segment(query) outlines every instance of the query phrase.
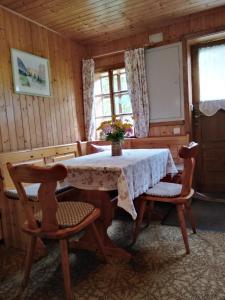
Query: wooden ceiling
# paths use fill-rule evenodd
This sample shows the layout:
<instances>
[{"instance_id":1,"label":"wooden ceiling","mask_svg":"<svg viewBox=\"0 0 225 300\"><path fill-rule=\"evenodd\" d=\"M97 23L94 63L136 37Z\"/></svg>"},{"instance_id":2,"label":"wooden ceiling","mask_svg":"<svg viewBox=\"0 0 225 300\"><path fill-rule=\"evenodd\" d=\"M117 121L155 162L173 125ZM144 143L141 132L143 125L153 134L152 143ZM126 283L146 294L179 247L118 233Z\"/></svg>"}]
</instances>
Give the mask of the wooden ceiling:
<instances>
[{"instance_id":1,"label":"wooden ceiling","mask_svg":"<svg viewBox=\"0 0 225 300\"><path fill-rule=\"evenodd\" d=\"M225 5L225 0L47 0L0 0L0 5L12 10L68 37L73 38L85 44L92 44L98 42L104 42L130 36L153 29L163 24L172 22L176 18L220 6Z\"/></svg>"}]
</instances>

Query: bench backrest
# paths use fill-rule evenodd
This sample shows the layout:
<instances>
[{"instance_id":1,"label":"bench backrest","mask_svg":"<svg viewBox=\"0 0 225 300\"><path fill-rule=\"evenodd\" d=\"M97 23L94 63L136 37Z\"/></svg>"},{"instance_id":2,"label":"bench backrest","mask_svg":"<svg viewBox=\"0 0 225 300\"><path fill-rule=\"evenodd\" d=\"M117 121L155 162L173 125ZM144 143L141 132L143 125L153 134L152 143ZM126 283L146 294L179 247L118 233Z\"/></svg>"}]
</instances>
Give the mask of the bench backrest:
<instances>
[{"instance_id":1,"label":"bench backrest","mask_svg":"<svg viewBox=\"0 0 225 300\"><path fill-rule=\"evenodd\" d=\"M190 144L189 143L189 135L185 135L183 136L160 137L150 137L146 138L132 139L131 142L131 148L137 149L138 148L169 148L170 150L175 163L180 163L183 161L182 160L179 156L179 150L182 146Z\"/></svg>"},{"instance_id":2,"label":"bench backrest","mask_svg":"<svg viewBox=\"0 0 225 300\"><path fill-rule=\"evenodd\" d=\"M53 146L20 151L0 153L0 173L3 183L4 189L9 189L14 188L11 178L7 169L6 163L9 162L13 164L13 165L17 165L26 163L27 164L31 164L39 166L44 166L48 164L53 162L57 162L78 156L79 156L78 145L76 142L71 144Z\"/></svg>"},{"instance_id":3,"label":"bench backrest","mask_svg":"<svg viewBox=\"0 0 225 300\"><path fill-rule=\"evenodd\" d=\"M187 134L188 135L184 135L165 137L158 137L136 138L131 138L125 139L124 143L123 144L123 148L128 149L138 149L145 148L143 149L154 148L169 148L174 159L175 163L181 163L182 160L179 156L179 149L184 145L188 145L189 143L189 135ZM91 154L93 149L92 150L91 144L98 145L107 145L111 144L110 142L102 141L88 141L86 142L81 142L81 149L82 155Z\"/></svg>"},{"instance_id":4,"label":"bench backrest","mask_svg":"<svg viewBox=\"0 0 225 300\"><path fill-rule=\"evenodd\" d=\"M49 163L54 162L61 162L59 161L82 155L80 154L84 155L92 153L91 144L102 145L109 145L111 142L101 141L89 141L85 142L63 145L53 146L13 152L0 153L0 174L3 179L4 188L9 189L14 187L6 166L6 163L9 162L13 164L20 164L24 163L33 164L39 166L43 166ZM178 163L182 160L179 157L179 149L184 145L188 145L189 141L189 135L184 135L180 136L162 137L133 138L129 138L124 141L123 148L131 149L140 148L169 148L172 154L173 158L176 163Z\"/></svg>"},{"instance_id":5,"label":"bench backrest","mask_svg":"<svg viewBox=\"0 0 225 300\"><path fill-rule=\"evenodd\" d=\"M39 166L44 166L50 163L55 162L59 162L63 160L78 156L80 155L79 147L78 143L73 143L71 144L53 146L13 152L0 153L0 239L4 237L6 247L7 246L12 246L18 248L26 249L27 242L27 238L20 229L21 225L25 220L23 209L18 204L19 201L9 201L6 199L4 191L11 189L15 189L14 185L9 174L6 163L9 162L14 165L19 165L24 163ZM35 204L37 202L31 202L33 209L37 208Z\"/></svg>"}]
</instances>

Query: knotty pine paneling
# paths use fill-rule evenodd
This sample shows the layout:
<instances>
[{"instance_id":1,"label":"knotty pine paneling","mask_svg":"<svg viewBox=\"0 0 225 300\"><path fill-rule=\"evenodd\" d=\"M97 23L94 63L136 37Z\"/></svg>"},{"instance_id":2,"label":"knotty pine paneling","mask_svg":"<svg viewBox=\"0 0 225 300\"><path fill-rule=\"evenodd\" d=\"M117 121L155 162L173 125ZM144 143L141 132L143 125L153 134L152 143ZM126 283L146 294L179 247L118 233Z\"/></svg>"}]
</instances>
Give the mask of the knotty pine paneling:
<instances>
[{"instance_id":1,"label":"knotty pine paneling","mask_svg":"<svg viewBox=\"0 0 225 300\"><path fill-rule=\"evenodd\" d=\"M225 6L220 7L212 9L198 13L193 14L180 18L174 18L172 22L169 24L162 22L152 28L145 27L143 23L143 30L141 34L132 35L128 37L106 42L96 42L89 45L89 52L90 56L96 57L108 54L109 53L113 53L127 49L131 49L145 46L149 46L149 34L153 34L155 33L162 32L164 41L163 43L157 44L157 46L170 43L176 42L181 40L186 37L193 35L197 35L215 32L215 31L224 30L225 32Z\"/></svg>"},{"instance_id":2,"label":"knotty pine paneling","mask_svg":"<svg viewBox=\"0 0 225 300\"><path fill-rule=\"evenodd\" d=\"M117 54L116 54L104 56L100 58L95 59L95 69L98 71L102 71L107 70L111 67L115 68L116 67L118 66L119 67L122 65L124 65L124 53L119 53Z\"/></svg>"},{"instance_id":3,"label":"knotty pine paneling","mask_svg":"<svg viewBox=\"0 0 225 300\"><path fill-rule=\"evenodd\" d=\"M97 43L90 45L88 49L90 57L95 57L95 64L97 68L101 68L103 66L107 69L107 64L111 67L113 64L124 63L124 50L149 46L149 34L161 32L163 33L163 42L151 46L159 46L180 41L182 41L183 47L183 66L185 110L185 124L181 125L179 123L170 125L170 123L161 125L150 124L150 136L168 136L173 135L173 131L175 127L179 127L182 134L189 133L190 135L192 131L191 126L191 113L189 107L189 103L191 103L191 90L190 73L188 69L188 62L190 66L190 55L188 52L186 39L193 37L197 37L201 35L210 34L214 32L225 31L225 6L194 14L179 19L175 19L173 24L156 26L153 30L145 31L143 26L143 33L129 37L108 42Z\"/></svg>"},{"instance_id":4,"label":"knotty pine paneling","mask_svg":"<svg viewBox=\"0 0 225 300\"><path fill-rule=\"evenodd\" d=\"M86 50L74 42L33 23L26 20L1 8L0 9L0 112L0 152L26 149L47 146L70 143L80 139L84 137L81 70L81 60ZM15 94L13 89L10 48L14 48L47 58L49 59L51 82L51 97L43 97Z\"/></svg>"},{"instance_id":5,"label":"knotty pine paneling","mask_svg":"<svg viewBox=\"0 0 225 300\"><path fill-rule=\"evenodd\" d=\"M161 124L150 124L149 135L150 136L155 137L165 136L181 135L186 135L185 126L178 121L179 122L173 121L175 122L165 122ZM174 130L175 128L179 128L180 132L178 134L174 134Z\"/></svg>"},{"instance_id":6,"label":"knotty pine paneling","mask_svg":"<svg viewBox=\"0 0 225 300\"><path fill-rule=\"evenodd\" d=\"M21 1L15 0L0 0L0 4L21 14L56 31L66 35L71 38L87 43L91 43L107 41L134 35L138 35L145 29L152 29L161 25L162 23L171 24L175 18L181 17L212 8L218 7L225 4L225 0L169 0L115 0L111 1L103 0L91 0L87 1L77 0L53 0L49 1L37 0L25 0Z\"/></svg>"}]
</instances>

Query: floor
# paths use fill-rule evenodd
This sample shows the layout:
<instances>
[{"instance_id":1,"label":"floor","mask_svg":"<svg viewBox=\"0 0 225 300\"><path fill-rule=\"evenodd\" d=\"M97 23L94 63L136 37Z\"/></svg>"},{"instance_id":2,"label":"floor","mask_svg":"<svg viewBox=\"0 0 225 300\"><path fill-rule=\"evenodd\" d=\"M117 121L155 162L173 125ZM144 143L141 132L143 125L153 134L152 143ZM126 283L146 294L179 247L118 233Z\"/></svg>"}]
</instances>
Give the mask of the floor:
<instances>
[{"instance_id":1,"label":"floor","mask_svg":"<svg viewBox=\"0 0 225 300\"><path fill-rule=\"evenodd\" d=\"M153 223L142 231L135 245L131 246L132 222L129 217L120 215L110 228L109 233L111 237L116 243L130 251L132 259L129 263L111 258L108 264L103 264L95 253L84 251L70 254L70 262L75 299L84 300L126 300L221 300L225 299L225 245L225 234L220 232L198 231L196 235L189 232L189 239L191 251L191 255L185 255L183 241L178 227L164 226L157 223ZM24 254L13 249L9 251L0 246L0 300L61 300L65 299L59 256L59 249L55 243L48 244L49 256L42 259L34 264L29 284L26 290L22 294L20 287Z\"/></svg>"}]
</instances>

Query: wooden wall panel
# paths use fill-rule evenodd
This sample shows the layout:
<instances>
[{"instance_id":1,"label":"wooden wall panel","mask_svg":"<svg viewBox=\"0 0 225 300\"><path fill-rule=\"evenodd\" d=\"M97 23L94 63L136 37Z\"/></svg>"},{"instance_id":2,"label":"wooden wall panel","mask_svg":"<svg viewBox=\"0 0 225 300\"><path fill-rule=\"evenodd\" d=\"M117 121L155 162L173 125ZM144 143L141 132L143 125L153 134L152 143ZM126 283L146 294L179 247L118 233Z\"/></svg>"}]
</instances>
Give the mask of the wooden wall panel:
<instances>
[{"instance_id":1,"label":"wooden wall panel","mask_svg":"<svg viewBox=\"0 0 225 300\"><path fill-rule=\"evenodd\" d=\"M168 25L174 22L174 19L212 8L218 7L225 4L224 0L160 0L115 0L111 1L107 0L91 0L87 1L77 0L65 0L67 1L57 0L46 1L40 0L25 0L21 1L15 0L0 0L0 4L44 25L56 31L87 44L118 39L133 35L139 35L143 30L157 28L163 24Z\"/></svg>"},{"instance_id":2,"label":"wooden wall panel","mask_svg":"<svg viewBox=\"0 0 225 300\"><path fill-rule=\"evenodd\" d=\"M70 76L73 76L73 80L70 82L74 84L71 88L75 89L76 93L74 95L74 100L76 101L72 101L72 105L74 106L74 111L76 111L75 127L75 131L78 135L79 131L82 139L83 138L85 137L84 126L84 113L83 102L82 77L77 75L83 74L82 73L82 60L78 59L78 56L82 58L87 57L87 51L86 47L85 49L80 47L75 43L73 43L73 44L70 51L71 51L70 56L70 64L74 71L73 73L70 73ZM76 100L81 99L81 102Z\"/></svg>"},{"instance_id":3,"label":"wooden wall panel","mask_svg":"<svg viewBox=\"0 0 225 300\"><path fill-rule=\"evenodd\" d=\"M157 123L158 124L154 123L150 125L149 134L149 136L158 137L163 136L184 135L186 134L185 127L185 126L178 121L178 122L165 122L161 124ZM174 129L175 129L179 128L180 132L177 134L174 133Z\"/></svg>"},{"instance_id":4,"label":"wooden wall panel","mask_svg":"<svg viewBox=\"0 0 225 300\"><path fill-rule=\"evenodd\" d=\"M120 53L116 54L105 56L99 58L95 58L95 68L100 71L103 70L108 69L110 66L114 67L119 66L124 64L124 53Z\"/></svg>"},{"instance_id":5,"label":"wooden wall panel","mask_svg":"<svg viewBox=\"0 0 225 300\"><path fill-rule=\"evenodd\" d=\"M0 71L0 152L27 149L39 147L70 143L80 139L84 138L84 129L82 96L81 65L81 59L85 54L85 49L74 42L33 23L28 21L0 8L0 62L1 66ZM44 97L15 94L13 88L10 48L14 48L47 58L49 59L50 66L51 86L51 97Z\"/></svg>"},{"instance_id":6,"label":"wooden wall panel","mask_svg":"<svg viewBox=\"0 0 225 300\"><path fill-rule=\"evenodd\" d=\"M141 47L150 45L149 40L149 35L155 33L162 32L163 34L164 42L156 45L168 44L179 41L188 36L195 35L205 34L209 32L211 33L216 31L225 30L225 6L213 9L190 15L180 18L174 19L174 23L166 24L161 22L162 26L156 26L154 29L148 30L143 27L143 33L142 33L125 38L112 41L108 42L102 42L93 44L89 46L89 55L95 57L99 57L103 55L117 53L126 49Z\"/></svg>"}]
</instances>

